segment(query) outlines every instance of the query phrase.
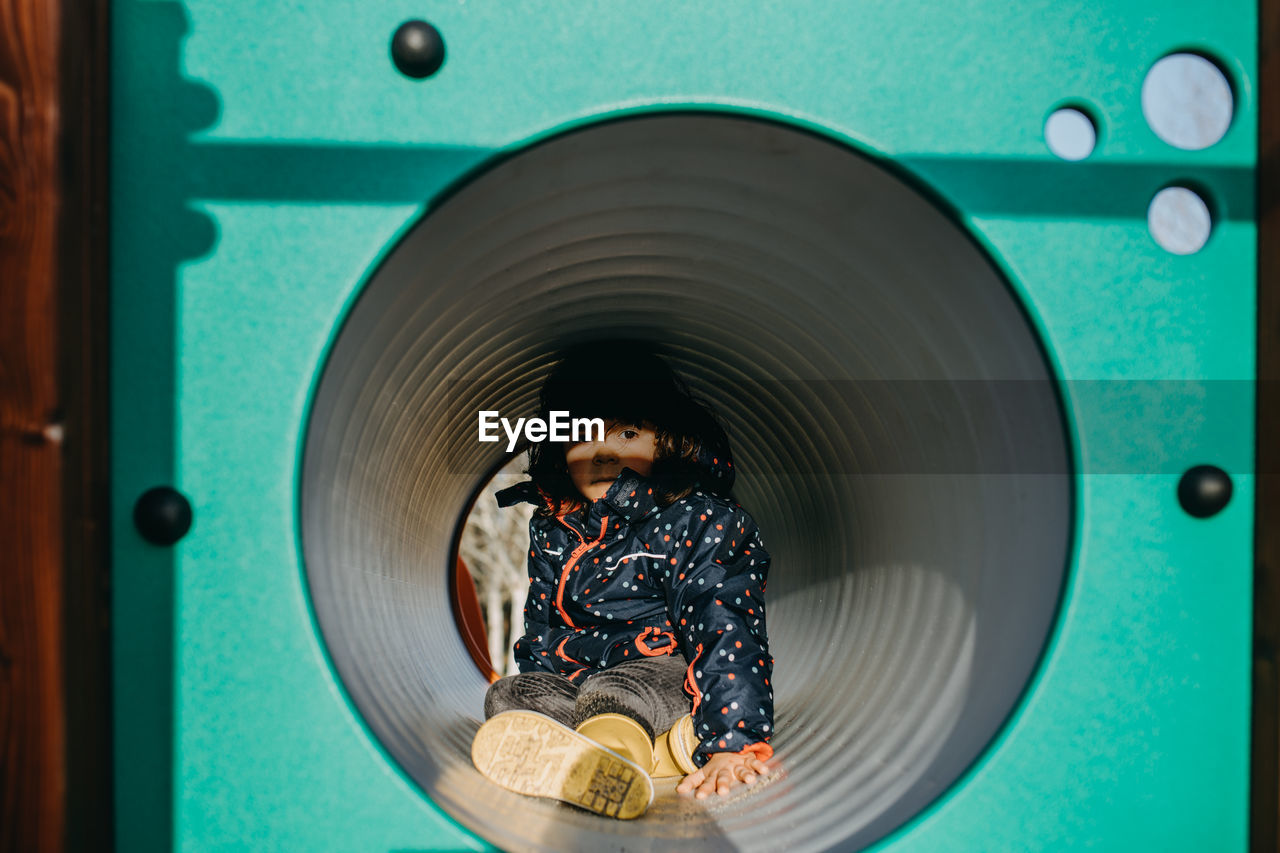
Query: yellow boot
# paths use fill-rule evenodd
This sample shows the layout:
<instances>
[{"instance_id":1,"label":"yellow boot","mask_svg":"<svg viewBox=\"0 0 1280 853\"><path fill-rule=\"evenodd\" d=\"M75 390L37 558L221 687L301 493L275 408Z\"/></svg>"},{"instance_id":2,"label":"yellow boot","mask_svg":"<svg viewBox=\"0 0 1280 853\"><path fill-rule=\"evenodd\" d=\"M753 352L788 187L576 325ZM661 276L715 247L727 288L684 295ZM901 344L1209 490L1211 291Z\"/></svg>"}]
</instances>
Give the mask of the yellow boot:
<instances>
[{"instance_id":1,"label":"yellow boot","mask_svg":"<svg viewBox=\"0 0 1280 853\"><path fill-rule=\"evenodd\" d=\"M496 714L481 726L472 743L472 763L486 777L505 788L527 795L554 798L608 817L629 819L641 816L652 803L654 791L649 772L653 750L642 727L628 718L620 717L638 728L644 745L640 747L634 737L622 744L628 750L639 748L642 761L637 761L544 715L530 711L517 710ZM591 725L589 730L608 738L607 728L625 732L625 727L610 721ZM581 730L602 717L594 717L583 723ZM621 715L600 715L612 718Z\"/></svg>"},{"instance_id":2,"label":"yellow boot","mask_svg":"<svg viewBox=\"0 0 1280 853\"><path fill-rule=\"evenodd\" d=\"M694 734L693 717L687 715L680 718L670 729L659 736L654 745L654 756L651 774L654 778L659 778L688 775L698 769L691 756L698 744Z\"/></svg>"},{"instance_id":3,"label":"yellow boot","mask_svg":"<svg viewBox=\"0 0 1280 853\"><path fill-rule=\"evenodd\" d=\"M635 720L625 715L614 713L606 713L590 717L579 725L576 732L607 748L640 766L647 772L652 768L654 749L654 745L643 726Z\"/></svg>"}]
</instances>

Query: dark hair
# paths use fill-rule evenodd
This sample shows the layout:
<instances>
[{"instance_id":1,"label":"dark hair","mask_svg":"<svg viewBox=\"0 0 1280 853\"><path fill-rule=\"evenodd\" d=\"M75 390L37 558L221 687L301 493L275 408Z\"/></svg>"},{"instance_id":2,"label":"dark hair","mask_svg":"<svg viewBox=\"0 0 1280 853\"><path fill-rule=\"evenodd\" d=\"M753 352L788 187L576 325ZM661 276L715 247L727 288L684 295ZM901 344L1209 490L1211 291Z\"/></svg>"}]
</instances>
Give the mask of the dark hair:
<instances>
[{"instance_id":1,"label":"dark hair","mask_svg":"<svg viewBox=\"0 0 1280 853\"><path fill-rule=\"evenodd\" d=\"M576 345L564 350L541 390L539 417L549 421L550 411L568 411L572 417L600 418L636 424L651 423L658 437L651 477L655 482L655 497L660 505L668 505L699 488L716 491L715 483L702 482L704 469L694 460L701 448L727 460L731 458L728 435L707 403L695 398L688 386L646 342L613 339ZM562 443L546 441L530 445L528 475L549 500L534 513L543 517L577 511L586 503L569 476Z\"/></svg>"}]
</instances>

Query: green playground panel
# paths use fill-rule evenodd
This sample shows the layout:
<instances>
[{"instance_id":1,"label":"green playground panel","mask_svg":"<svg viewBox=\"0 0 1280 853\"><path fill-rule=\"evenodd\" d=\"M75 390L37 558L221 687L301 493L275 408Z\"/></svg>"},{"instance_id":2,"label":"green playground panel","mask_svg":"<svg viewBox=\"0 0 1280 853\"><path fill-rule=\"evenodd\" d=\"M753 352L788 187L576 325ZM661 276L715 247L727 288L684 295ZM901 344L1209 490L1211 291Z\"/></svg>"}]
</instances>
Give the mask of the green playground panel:
<instances>
[{"instance_id":1,"label":"green playground panel","mask_svg":"<svg viewBox=\"0 0 1280 853\"><path fill-rule=\"evenodd\" d=\"M492 159L569 129L627 114L708 108L794 124L885 160L944 200L1012 282L1064 379L1253 381L1255 357L1254 218L1256 10L1252 4L1098 2L850 4L832 1L614 3L580 0L280 4L222 0L126 0L113 4L113 592L118 849L469 850L489 847L433 805L381 750L331 671L308 603L295 518L297 471L309 395L334 332L365 279L440 193ZM1168 441L1125 442L1168 413L1112 407L1064 387L1079 474L1074 558L1060 621L1026 696L990 749L948 793L874 848L894 852L1043 848L1242 850L1246 846L1250 685L1253 399L1241 392L1225 413L1210 394L1183 400ZM1236 115L1225 139L1205 152L1182 152L1156 138L1141 114L1140 85L1152 62L1179 49L1210 53L1233 82ZM1147 233L1146 205L1161 186L1195 180L1219 214L1208 246L1189 257L1165 253ZM192 499L195 527L172 549L142 542L129 519L135 497L155 484L172 484ZM445 67L425 82L404 78L388 59L392 32L414 17L432 21L449 46ZM1222 513L1204 522L1183 514L1173 494L1179 470L1205 461L1231 471L1237 495ZM1088 106L1099 123L1099 150L1078 164L1053 157L1041 137L1046 116L1064 103ZM1089 473L1093 453L1136 473Z\"/></svg>"}]
</instances>

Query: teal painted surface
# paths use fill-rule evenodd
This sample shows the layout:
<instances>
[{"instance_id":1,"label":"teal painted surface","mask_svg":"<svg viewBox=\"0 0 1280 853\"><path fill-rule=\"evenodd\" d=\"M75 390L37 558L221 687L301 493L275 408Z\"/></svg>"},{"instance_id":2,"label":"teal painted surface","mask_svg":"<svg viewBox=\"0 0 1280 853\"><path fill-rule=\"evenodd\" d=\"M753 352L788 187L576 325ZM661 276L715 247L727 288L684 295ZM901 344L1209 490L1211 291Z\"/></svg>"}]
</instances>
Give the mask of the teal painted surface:
<instances>
[{"instance_id":1,"label":"teal painted surface","mask_svg":"<svg viewBox=\"0 0 1280 853\"><path fill-rule=\"evenodd\" d=\"M969 776L919 818L877 846L882 850L1245 849L1251 596L1254 305L1255 7L1244 3L899 4L678 2L387 3L131 2L113 4L113 443L115 663L120 850L269 848L282 850L483 849L387 762L330 673L308 610L294 527L294 481L307 395L334 327L361 282L432 197L497 152L622 111L707 107L780 117L884 156L951 207L1013 281L1062 376L1081 460L1076 561L1049 654L1017 715ZM1164 53L1187 47L1214 52L1233 77L1237 117L1223 142L1201 153L1171 149L1145 126L1139 96L1144 71ZM1187 258L1164 253L1145 230L1149 198L1175 178L1205 184L1221 216L1207 248ZM128 518L134 498L151 485L169 482L191 496L197 522L174 550L141 543ZM386 55L391 32L414 16L435 22L449 45L446 66L428 82L401 78ZM1173 496L1178 471L1206 461L1235 474L1237 494L1225 513L1205 522L1185 517ZM1044 118L1065 100L1091 107L1100 126L1098 152L1080 164L1057 161L1041 140ZM1182 385L1148 385L1140 407L1087 380L1211 380L1200 398Z\"/></svg>"}]
</instances>

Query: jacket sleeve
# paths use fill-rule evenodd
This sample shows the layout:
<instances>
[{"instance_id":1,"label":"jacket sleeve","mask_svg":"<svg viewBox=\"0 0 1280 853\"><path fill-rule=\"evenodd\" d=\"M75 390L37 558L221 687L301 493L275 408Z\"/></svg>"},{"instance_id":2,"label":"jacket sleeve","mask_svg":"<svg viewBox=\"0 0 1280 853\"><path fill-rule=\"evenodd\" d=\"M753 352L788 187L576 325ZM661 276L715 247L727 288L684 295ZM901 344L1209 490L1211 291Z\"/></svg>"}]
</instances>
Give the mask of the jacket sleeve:
<instances>
[{"instance_id":1,"label":"jacket sleeve","mask_svg":"<svg viewBox=\"0 0 1280 853\"><path fill-rule=\"evenodd\" d=\"M528 557L529 588L524 609L524 635L513 645L514 658L521 673L540 671L556 672L550 645L550 615L555 593L555 570L550 558L542 553L542 546L546 537L539 531L536 517L530 520L530 535Z\"/></svg>"},{"instance_id":2,"label":"jacket sleeve","mask_svg":"<svg viewBox=\"0 0 1280 853\"><path fill-rule=\"evenodd\" d=\"M700 740L692 759L699 768L716 752L753 752L765 760L773 754L767 742L773 733L772 664L766 630L764 593L770 560L754 520L743 509L711 504L700 510L695 507L667 587L668 606L674 620L685 659L690 661L685 690L692 695L695 736Z\"/></svg>"}]
</instances>

